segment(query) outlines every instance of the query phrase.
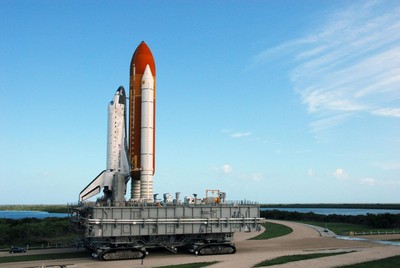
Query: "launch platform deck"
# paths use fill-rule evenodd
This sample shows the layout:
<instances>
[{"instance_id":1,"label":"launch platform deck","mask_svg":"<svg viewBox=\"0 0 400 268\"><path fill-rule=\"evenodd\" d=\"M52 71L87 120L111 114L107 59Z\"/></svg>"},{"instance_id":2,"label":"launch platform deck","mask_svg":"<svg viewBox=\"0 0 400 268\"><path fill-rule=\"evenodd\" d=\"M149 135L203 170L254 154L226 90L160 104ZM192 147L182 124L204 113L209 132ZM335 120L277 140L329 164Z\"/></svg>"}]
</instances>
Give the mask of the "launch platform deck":
<instances>
[{"instance_id":1,"label":"launch platform deck","mask_svg":"<svg viewBox=\"0 0 400 268\"><path fill-rule=\"evenodd\" d=\"M84 203L83 204L72 207L71 221L82 223L88 227L85 236L90 237L138 236L190 234L223 233L232 233L238 231L247 231L256 230L263 219L259 215L259 206L254 204L231 204L209 205L205 204L193 205L179 205L175 206L171 205L161 206L132 206L120 207L102 206Z\"/></svg>"}]
</instances>

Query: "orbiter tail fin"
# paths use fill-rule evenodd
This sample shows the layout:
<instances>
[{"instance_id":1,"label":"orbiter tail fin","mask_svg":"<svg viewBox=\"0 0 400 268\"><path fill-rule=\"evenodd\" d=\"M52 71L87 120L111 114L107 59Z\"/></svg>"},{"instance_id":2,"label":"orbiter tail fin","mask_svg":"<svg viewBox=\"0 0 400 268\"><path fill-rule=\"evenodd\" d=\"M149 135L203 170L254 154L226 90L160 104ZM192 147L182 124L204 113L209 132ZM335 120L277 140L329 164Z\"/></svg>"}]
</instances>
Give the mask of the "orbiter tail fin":
<instances>
[{"instance_id":1,"label":"orbiter tail fin","mask_svg":"<svg viewBox=\"0 0 400 268\"><path fill-rule=\"evenodd\" d=\"M80 192L79 197L79 201L83 201L99 193L103 187L106 179L107 170L104 170L90 183Z\"/></svg>"}]
</instances>

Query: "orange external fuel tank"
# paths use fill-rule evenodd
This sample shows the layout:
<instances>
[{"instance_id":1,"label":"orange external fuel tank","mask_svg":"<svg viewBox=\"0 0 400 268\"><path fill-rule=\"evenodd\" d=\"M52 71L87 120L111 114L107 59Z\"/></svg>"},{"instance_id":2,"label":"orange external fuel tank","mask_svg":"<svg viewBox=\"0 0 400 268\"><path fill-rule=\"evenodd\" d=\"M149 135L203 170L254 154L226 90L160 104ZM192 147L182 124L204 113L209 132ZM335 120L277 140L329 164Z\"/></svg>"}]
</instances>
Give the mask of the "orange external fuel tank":
<instances>
[{"instance_id":1,"label":"orange external fuel tank","mask_svg":"<svg viewBox=\"0 0 400 268\"><path fill-rule=\"evenodd\" d=\"M138 189L134 190L135 185L140 185L140 174L142 168L141 157L141 139L146 137L141 137L142 119L142 78L147 65L149 66L154 79L154 91L153 100L154 104L153 115L153 147L152 145L153 153L153 174L154 176L155 164L155 110L156 88L156 71L155 62L151 51L145 42L142 41L133 54L130 67L130 78L129 117L129 156L131 167L132 189L132 199L139 199L141 196L134 196L134 192L138 193Z\"/></svg>"}]
</instances>

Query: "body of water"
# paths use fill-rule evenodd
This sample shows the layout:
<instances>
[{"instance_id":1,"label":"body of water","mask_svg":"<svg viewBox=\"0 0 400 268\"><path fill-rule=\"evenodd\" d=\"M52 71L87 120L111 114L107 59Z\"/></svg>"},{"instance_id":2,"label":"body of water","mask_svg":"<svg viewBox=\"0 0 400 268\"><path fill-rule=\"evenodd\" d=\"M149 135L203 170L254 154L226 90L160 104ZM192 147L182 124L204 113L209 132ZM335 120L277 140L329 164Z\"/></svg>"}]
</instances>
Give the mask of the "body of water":
<instances>
[{"instance_id":1,"label":"body of water","mask_svg":"<svg viewBox=\"0 0 400 268\"><path fill-rule=\"evenodd\" d=\"M261 208L261 211L277 210L281 211L294 212L307 213L312 212L316 214L327 215L335 214L340 215L356 215L379 214L383 214L387 213L394 214L400 214L400 210L382 209L357 209L337 208Z\"/></svg>"},{"instance_id":2,"label":"body of water","mask_svg":"<svg viewBox=\"0 0 400 268\"><path fill-rule=\"evenodd\" d=\"M51 217L58 217L62 218L64 217L68 217L68 213L51 213L40 211L0 211L0 218L16 219L29 218L34 218L41 219Z\"/></svg>"}]
</instances>

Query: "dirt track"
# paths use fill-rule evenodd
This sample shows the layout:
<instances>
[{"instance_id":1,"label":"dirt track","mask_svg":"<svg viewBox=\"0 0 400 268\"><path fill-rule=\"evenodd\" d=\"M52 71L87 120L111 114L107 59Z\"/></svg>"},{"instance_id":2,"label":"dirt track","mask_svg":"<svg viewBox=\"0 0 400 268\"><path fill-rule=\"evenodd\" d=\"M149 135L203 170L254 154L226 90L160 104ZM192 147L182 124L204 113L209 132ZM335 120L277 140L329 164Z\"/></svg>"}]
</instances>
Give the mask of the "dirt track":
<instances>
[{"instance_id":1,"label":"dirt track","mask_svg":"<svg viewBox=\"0 0 400 268\"><path fill-rule=\"evenodd\" d=\"M215 268L222 267L250 267L262 261L280 256L298 254L306 254L320 252L341 252L354 251L354 252L341 255L322 258L279 265L279 267L335 267L347 264L351 264L393 256L400 255L400 247L377 244L366 241L353 241L341 240L334 238L322 237L318 231L308 226L292 222L271 221L289 226L293 229L292 233L285 236L267 240L245 240L259 233L239 233L235 234L235 242L237 249L237 253L232 255L203 256L198 257L186 254L179 254L175 255L168 252L155 252L146 257L142 265L141 260L102 262L89 259L77 259L46 261L37 261L30 263L20 263L0 264L0 267L35 267L45 265L67 265L67 267L76 267L93 268L110 267L114 268L125 267L154 267L167 265L200 262L217 261L220 263L207 267ZM385 235L383 239L390 239L394 238L399 239L400 235L389 236ZM373 239L380 239L380 237L373 237Z\"/></svg>"}]
</instances>

